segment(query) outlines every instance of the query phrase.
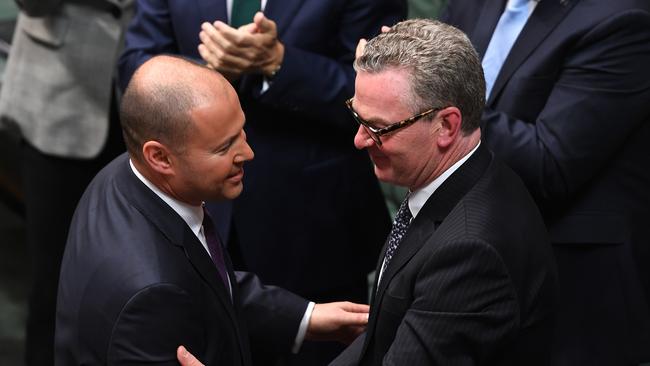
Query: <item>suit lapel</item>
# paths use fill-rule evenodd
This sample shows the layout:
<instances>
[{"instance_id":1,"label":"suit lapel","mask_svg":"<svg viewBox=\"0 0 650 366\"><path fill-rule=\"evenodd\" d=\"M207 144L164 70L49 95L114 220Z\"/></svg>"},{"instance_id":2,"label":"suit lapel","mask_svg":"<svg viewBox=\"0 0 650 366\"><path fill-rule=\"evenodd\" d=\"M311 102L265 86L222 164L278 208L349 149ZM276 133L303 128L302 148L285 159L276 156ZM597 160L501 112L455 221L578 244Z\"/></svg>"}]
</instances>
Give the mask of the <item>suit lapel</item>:
<instances>
[{"instance_id":1,"label":"suit lapel","mask_svg":"<svg viewBox=\"0 0 650 366\"><path fill-rule=\"evenodd\" d=\"M218 20L228 23L229 19L228 18L226 0L195 0L200 10L200 15L203 21L211 23Z\"/></svg>"},{"instance_id":2,"label":"suit lapel","mask_svg":"<svg viewBox=\"0 0 650 366\"><path fill-rule=\"evenodd\" d=\"M264 12L267 17L272 20L275 21L278 28L278 37L281 41L296 14L304 0L268 0Z\"/></svg>"},{"instance_id":3,"label":"suit lapel","mask_svg":"<svg viewBox=\"0 0 650 366\"><path fill-rule=\"evenodd\" d=\"M481 144L475 153L438 188L427 201L419 213L412 221L403 239L385 271L379 283L375 282L373 297L365 342L361 354L363 356L376 328L376 320L383 297L388 286L395 275L402 269L430 238L439 227L443 224L445 219L466 193L470 191L484 174L492 159L490 152ZM380 268L385 250L385 244L378 266Z\"/></svg>"},{"instance_id":4,"label":"suit lapel","mask_svg":"<svg viewBox=\"0 0 650 366\"><path fill-rule=\"evenodd\" d=\"M241 339L239 327L232 300L209 256L198 239L180 216L137 178L130 168L127 154L123 154L120 170L118 174L118 182L121 191L125 192L134 206L168 239L171 244L181 247L191 264L216 295L228 314L238 335ZM234 282L234 275L230 269L229 274ZM232 282L234 289L237 283Z\"/></svg>"},{"instance_id":5,"label":"suit lapel","mask_svg":"<svg viewBox=\"0 0 650 366\"><path fill-rule=\"evenodd\" d=\"M489 99L486 105L491 105L498 96L501 90L510 79L514 73L528 57L568 13L577 1L565 2L558 0L545 0L539 2L519 35L505 61L497 77Z\"/></svg>"},{"instance_id":6,"label":"suit lapel","mask_svg":"<svg viewBox=\"0 0 650 366\"><path fill-rule=\"evenodd\" d=\"M506 0L494 0L492 1L485 1L484 4L470 38L480 57L482 60L492 35L506 4Z\"/></svg>"}]
</instances>

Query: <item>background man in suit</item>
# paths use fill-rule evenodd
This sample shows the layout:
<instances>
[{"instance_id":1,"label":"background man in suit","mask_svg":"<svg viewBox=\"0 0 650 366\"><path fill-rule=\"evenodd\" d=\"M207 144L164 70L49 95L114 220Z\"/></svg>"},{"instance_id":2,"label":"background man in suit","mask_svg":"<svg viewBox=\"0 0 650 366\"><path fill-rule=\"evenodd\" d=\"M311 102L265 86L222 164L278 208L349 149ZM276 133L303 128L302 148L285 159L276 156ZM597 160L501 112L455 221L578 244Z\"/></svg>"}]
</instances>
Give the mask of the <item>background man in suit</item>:
<instances>
[{"instance_id":1,"label":"background man in suit","mask_svg":"<svg viewBox=\"0 0 650 366\"><path fill-rule=\"evenodd\" d=\"M540 207L547 225L558 263L560 282L560 301L554 351L554 365L632 365L650 361L650 213L650 153L647 147L650 133L650 2L630 0L511 1L505 10L506 1L451 0L443 20L466 31L483 60L487 80L490 73L492 86L481 123L485 143L520 176ZM516 18L523 11L519 32L507 31L505 18ZM512 44L510 49L502 47L509 40ZM500 62L494 61L502 53Z\"/></svg>"},{"instance_id":2,"label":"background man in suit","mask_svg":"<svg viewBox=\"0 0 650 366\"><path fill-rule=\"evenodd\" d=\"M26 361L28 365L52 365L56 298L60 266L71 218L75 207L85 188L95 174L111 159L124 151L112 88L115 65L123 32L129 17L132 0L69 1L65 0L22 0L17 2L22 10L18 18L0 97L0 116L4 126L17 127L23 138L22 151L22 179L26 217L27 239L31 252L33 285L30 293L26 340Z\"/></svg>"},{"instance_id":3,"label":"background man in suit","mask_svg":"<svg viewBox=\"0 0 650 366\"><path fill-rule=\"evenodd\" d=\"M137 72L123 98L121 116L128 153L117 158L98 174L84 194L74 216L62 267L57 311L56 365L103 364L175 364L175 347L182 343L211 365L250 365L249 340L244 318L257 319L251 334L261 334L271 346L289 349L305 337L342 339L358 333L367 320L367 306L344 303L314 305L280 288L265 288L250 274L235 274L210 221L204 214L201 202L208 200L234 199L242 191L243 163L253 158L243 127L244 117L235 91L222 76L206 68L178 58L158 57L144 64Z\"/></svg>"},{"instance_id":4,"label":"background man in suit","mask_svg":"<svg viewBox=\"0 0 650 366\"><path fill-rule=\"evenodd\" d=\"M485 84L478 56L466 36L454 27L428 20L412 20L400 23L368 42L362 54L355 62L357 73L354 98L347 104L360 125L354 142L358 149L368 149L378 179L410 188L410 192L401 206L377 267L378 279L374 288L367 331L353 342L331 365L548 365L557 277L552 253L542 219L532 199L517 176L480 144L481 133L478 127L484 103Z\"/></svg>"}]
</instances>

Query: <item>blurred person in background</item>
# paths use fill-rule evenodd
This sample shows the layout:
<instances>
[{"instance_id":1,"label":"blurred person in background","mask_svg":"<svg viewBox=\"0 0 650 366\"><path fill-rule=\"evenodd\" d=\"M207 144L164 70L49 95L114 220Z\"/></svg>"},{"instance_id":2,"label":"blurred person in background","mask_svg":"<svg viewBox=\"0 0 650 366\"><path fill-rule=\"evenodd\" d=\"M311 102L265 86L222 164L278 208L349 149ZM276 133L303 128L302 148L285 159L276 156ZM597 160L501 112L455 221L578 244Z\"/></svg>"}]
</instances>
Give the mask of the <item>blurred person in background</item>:
<instances>
[{"instance_id":1,"label":"blurred person in background","mask_svg":"<svg viewBox=\"0 0 650 366\"><path fill-rule=\"evenodd\" d=\"M132 4L130 0L100 0L86 1L48 0L19 0L20 10L0 96L0 115L3 125L18 129L23 138L22 148L23 168L22 178L25 201L27 240L31 251L33 285L30 294L26 338L26 361L28 365L53 365L54 320L59 271L69 226L74 209L87 184L102 166L124 150L117 116L113 82L115 66L123 34Z\"/></svg>"},{"instance_id":2,"label":"blurred person in background","mask_svg":"<svg viewBox=\"0 0 650 366\"><path fill-rule=\"evenodd\" d=\"M540 207L550 234L559 267L560 291L557 328L554 336L553 365L635 365L650 361L650 227L650 153L647 147L650 133L650 2L635 0L545 0L536 2L524 0L451 0L442 20L465 31L481 56L487 84L487 102L481 122L484 143L520 176Z\"/></svg>"}]
</instances>

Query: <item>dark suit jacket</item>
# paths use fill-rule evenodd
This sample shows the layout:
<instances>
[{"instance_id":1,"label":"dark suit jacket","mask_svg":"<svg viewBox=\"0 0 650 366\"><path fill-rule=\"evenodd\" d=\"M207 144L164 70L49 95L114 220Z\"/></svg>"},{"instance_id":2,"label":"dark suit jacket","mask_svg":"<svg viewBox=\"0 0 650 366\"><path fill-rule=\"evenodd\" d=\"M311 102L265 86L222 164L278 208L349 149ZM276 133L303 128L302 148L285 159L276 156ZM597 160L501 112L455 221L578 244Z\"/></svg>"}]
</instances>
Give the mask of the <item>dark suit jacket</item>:
<instances>
[{"instance_id":1,"label":"dark suit jacket","mask_svg":"<svg viewBox=\"0 0 650 366\"><path fill-rule=\"evenodd\" d=\"M250 365L249 343L242 310L242 298L251 305L257 303L253 317L265 320L256 332L267 332L267 342L284 349L290 349L306 306L307 301L277 289L261 290L259 283L251 275L238 275L241 287L237 285L233 271L229 268L233 291L232 301L207 253L183 219L139 180L133 173L125 153L103 169L89 186L79 204L72 223L62 266L58 299L55 344L56 365L91 365L108 364L123 365L152 364L177 365L175 350L182 343L207 365ZM264 303L272 298L274 303Z\"/></svg>"},{"instance_id":2,"label":"dark suit jacket","mask_svg":"<svg viewBox=\"0 0 650 366\"><path fill-rule=\"evenodd\" d=\"M547 223L558 261L561 287L561 304L554 363L558 365L611 365L634 364L650 360L649 312L650 308L650 197L650 153L647 147L650 133L650 1L570 0L563 4L555 0L544 0L539 2L515 43L497 78L483 117L482 129L484 142L520 176L538 203ZM500 0L456 0L450 2L447 14L443 19L467 32L480 54L484 54L505 2Z\"/></svg>"},{"instance_id":3,"label":"dark suit jacket","mask_svg":"<svg viewBox=\"0 0 650 366\"><path fill-rule=\"evenodd\" d=\"M376 257L390 226L389 218L367 155L355 149L352 142L356 126L343 102L353 95L354 75L352 65L357 39L377 34L382 24L392 24L405 16L405 2L401 0L268 0L264 13L278 24L278 38L285 44L284 62L267 91L261 95L262 79L260 75L245 75L236 85L247 121L245 128L249 142L257 157L246 166L246 179L243 193L234 203L232 217L243 260L236 264L259 275L265 282L282 286L318 302L343 298L367 302L367 273L371 271ZM120 61L121 80L124 86L136 68L153 55L164 53L178 54L200 60L197 50L201 22L227 21L226 0L195 0L141 1L126 36L126 47Z\"/></svg>"},{"instance_id":4,"label":"dark suit jacket","mask_svg":"<svg viewBox=\"0 0 650 366\"><path fill-rule=\"evenodd\" d=\"M365 335L358 338L332 365L548 365L557 281L554 259L542 219L532 199L519 179L512 171L496 160L485 147L481 147L434 192L410 225L382 278L371 305L370 319ZM384 261L381 256L377 267Z\"/></svg>"}]
</instances>

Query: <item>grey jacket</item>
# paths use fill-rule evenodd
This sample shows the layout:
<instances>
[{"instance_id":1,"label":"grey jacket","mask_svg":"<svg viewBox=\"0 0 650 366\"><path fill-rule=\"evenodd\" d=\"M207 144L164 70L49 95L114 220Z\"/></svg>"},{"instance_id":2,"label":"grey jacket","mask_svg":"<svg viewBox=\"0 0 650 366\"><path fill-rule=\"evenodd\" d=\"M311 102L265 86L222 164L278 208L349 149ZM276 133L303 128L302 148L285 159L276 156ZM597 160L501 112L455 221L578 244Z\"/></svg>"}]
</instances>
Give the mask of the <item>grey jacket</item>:
<instances>
[{"instance_id":1,"label":"grey jacket","mask_svg":"<svg viewBox=\"0 0 650 366\"><path fill-rule=\"evenodd\" d=\"M90 1L82 5L78 2L30 0L22 0L20 4L23 10L19 16L0 94L0 118L3 124L16 125L25 139L42 152L56 156L76 158L93 158L100 152L106 140L108 129L108 115L113 75L124 29L129 19L132 1L106 0Z\"/></svg>"}]
</instances>

